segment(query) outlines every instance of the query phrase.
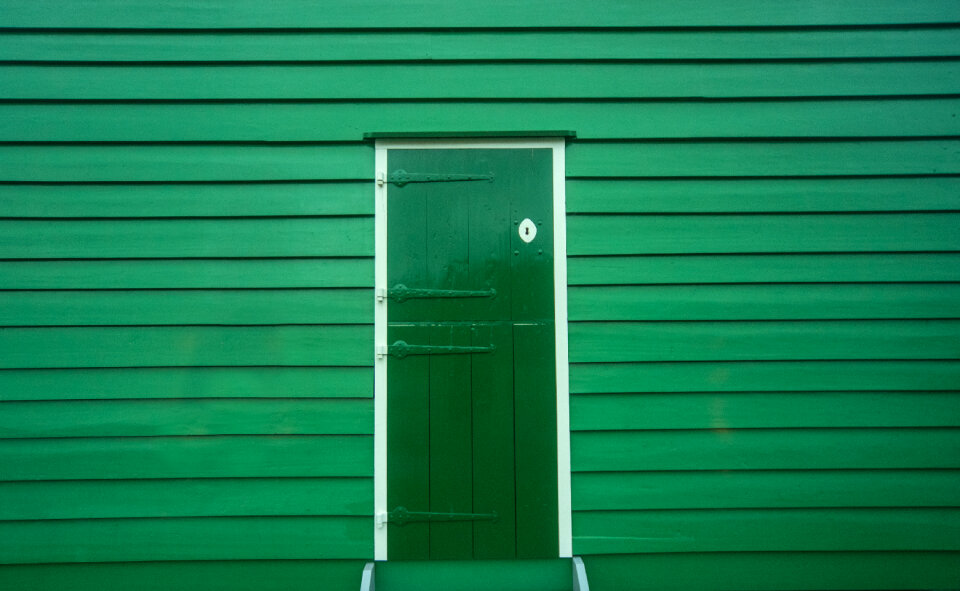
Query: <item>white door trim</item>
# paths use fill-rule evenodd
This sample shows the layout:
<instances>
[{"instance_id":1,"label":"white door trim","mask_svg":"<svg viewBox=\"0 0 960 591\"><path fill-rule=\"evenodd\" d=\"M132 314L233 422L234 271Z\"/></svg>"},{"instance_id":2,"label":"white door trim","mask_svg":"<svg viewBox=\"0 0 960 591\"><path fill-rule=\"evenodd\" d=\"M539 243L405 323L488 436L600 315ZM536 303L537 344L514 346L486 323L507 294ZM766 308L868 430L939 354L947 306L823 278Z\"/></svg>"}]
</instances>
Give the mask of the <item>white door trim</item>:
<instances>
[{"instance_id":1,"label":"white door trim","mask_svg":"<svg viewBox=\"0 0 960 591\"><path fill-rule=\"evenodd\" d=\"M556 371L558 511L559 524L558 539L560 557L572 557L571 473L570 454L567 283L565 180L565 140L561 138L495 138L487 139L466 138L435 140L426 139L408 140L377 139L375 146L375 179L387 179L387 150L416 149L509 149L544 148L553 150L554 287ZM375 297L374 363L375 371L374 468L374 559L387 560L387 528L380 517L389 511L387 504L387 356L375 355L378 348L387 346L387 298ZM375 294L383 294L387 288L387 204L388 182L376 182L375 187Z\"/></svg>"}]
</instances>

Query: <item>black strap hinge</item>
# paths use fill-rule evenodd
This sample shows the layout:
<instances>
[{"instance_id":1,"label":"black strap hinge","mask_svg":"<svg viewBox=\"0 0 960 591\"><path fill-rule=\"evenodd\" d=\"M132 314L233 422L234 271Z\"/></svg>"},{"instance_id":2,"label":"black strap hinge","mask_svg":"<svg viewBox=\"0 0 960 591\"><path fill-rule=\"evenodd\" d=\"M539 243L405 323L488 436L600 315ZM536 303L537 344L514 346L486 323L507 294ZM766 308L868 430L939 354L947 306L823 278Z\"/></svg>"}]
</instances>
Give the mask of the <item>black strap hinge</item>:
<instances>
[{"instance_id":1,"label":"black strap hinge","mask_svg":"<svg viewBox=\"0 0 960 591\"><path fill-rule=\"evenodd\" d=\"M463 513L441 512L420 512L410 511L403 506L399 506L388 513L381 515L378 524L382 527L383 524L402 526L411 522L441 522L464 521L495 521L499 518L496 512L488 513Z\"/></svg>"},{"instance_id":2,"label":"black strap hinge","mask_svg":"<svg viewBox=\"0 0 960 591\"><path fill-rule=\"evenodd\" d=\"M378 301L383 301L383 299L391 299L398 303L402 303L408 300L413 299L452 298L495 298L497 294L496 290L492 288L485 290L451 290L416 288L410 288L402 284L398 284L393 287L385 290L381 289L377 291L377 297Z\"/></svg>"},{"instance_id":3,"label":"black strap hinge","mask_svg":"<svg viewBox=\"0 0 960 591\"><path fill-rule=\"evenodd\" d=\"M379 187L386 183L402 187L410 183L441 182L457 182L486 180L492 182L494 178L493 173L478 174L464 173L411 173L402 169L398 169L388 175L385 180L382 176L376 180Z\"/></svg>"},{"instance_id":4,"label":"black strap hinge","mask_svg":"<svg viewBox=\"0 0 960 591\"><path fill-rule=\"evenodd\" d=\"M378 347L377 352L378 358L387 355L402 359L412 355L462 354L491 353L495 350L495 345L483 346L452 346L430 345L412 345L401 340L399 340L391 345Z\"/></svg>"}]
</instances>

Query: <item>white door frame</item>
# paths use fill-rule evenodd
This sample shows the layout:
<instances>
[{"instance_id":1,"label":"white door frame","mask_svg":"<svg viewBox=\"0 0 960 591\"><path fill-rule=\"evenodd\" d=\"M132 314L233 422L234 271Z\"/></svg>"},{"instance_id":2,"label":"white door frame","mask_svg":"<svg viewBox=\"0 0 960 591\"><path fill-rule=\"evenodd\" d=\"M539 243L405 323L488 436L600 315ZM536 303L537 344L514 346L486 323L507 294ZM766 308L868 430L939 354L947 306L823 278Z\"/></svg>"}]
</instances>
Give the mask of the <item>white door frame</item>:
<instances>
[{"instance_id":1,"label":"white door frame","mask_svg":"<svg viewBox=\"0 0 960 591\"><path fill-rule=\"evenodd\" d=\"M387 199L388 189L387 150L411 149L551 149L553 156L554 299L555 318L558 509L559 525L559 557L572 557L571 475L570 456L568 334L567 315L567 279L565 205L565 140L561 138L494 138L488 139L467 138L438 140L424 139L402 140L378 139L375 145L375 325L374 511L374 556L376 560L387 560L387 528L384 523L387 508L387 355L377 355L387 344L387 313L388 299L384 297L387 287Z\"/></svg>"}]
</instances>

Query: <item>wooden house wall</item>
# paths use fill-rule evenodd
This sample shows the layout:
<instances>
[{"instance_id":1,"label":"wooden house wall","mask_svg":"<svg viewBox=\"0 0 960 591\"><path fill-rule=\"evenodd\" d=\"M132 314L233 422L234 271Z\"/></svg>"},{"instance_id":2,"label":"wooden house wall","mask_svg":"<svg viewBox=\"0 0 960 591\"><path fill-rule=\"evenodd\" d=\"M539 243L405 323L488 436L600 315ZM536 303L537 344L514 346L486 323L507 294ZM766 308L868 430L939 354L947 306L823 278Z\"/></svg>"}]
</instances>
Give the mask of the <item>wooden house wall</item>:
<instances>
[{"instance_id":1,"label":"wooden house wall","mask_svg":"<svg viewBox=\"0 0 960 591\"><path fill-rule=\"evenodd\" d=\"M952 2L573 2L337 1L29 2L2 0L0 8L0 564L0 587L15 589L354 589L364 560L372 558L373 149L363 132L577 130L566 151L574 552L585 557L593 589L718 589L787 590L956 588L960 581L960 133L960 7Z\"/></svg>"}]
</instances>

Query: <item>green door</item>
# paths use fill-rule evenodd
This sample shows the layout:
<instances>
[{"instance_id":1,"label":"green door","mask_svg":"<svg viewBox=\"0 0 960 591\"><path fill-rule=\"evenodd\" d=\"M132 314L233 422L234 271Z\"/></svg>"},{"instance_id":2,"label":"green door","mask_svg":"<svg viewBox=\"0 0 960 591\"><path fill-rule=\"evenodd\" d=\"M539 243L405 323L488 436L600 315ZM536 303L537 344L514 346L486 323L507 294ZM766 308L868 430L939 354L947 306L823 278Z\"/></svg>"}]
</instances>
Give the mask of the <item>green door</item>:
<instances>
[{"instance_id":1,"label":"green door","mask_svg":"<svg viewBox=\"0 0 960 591\"><path fill-rule=\"evenodd\" d=\"M387 274L388 280L387 455L388 559L478 559L554 557L558 556L556 399L551 149L395 149L387 151Z\"/></svg>"}]
</instances>

